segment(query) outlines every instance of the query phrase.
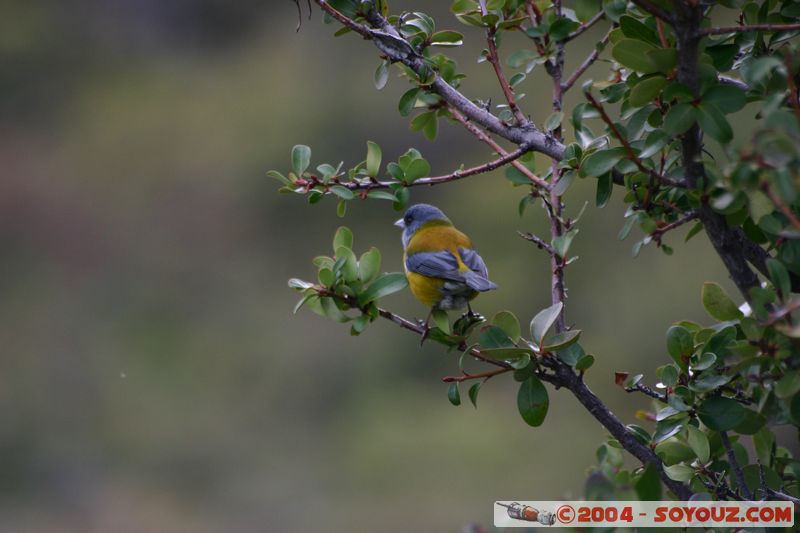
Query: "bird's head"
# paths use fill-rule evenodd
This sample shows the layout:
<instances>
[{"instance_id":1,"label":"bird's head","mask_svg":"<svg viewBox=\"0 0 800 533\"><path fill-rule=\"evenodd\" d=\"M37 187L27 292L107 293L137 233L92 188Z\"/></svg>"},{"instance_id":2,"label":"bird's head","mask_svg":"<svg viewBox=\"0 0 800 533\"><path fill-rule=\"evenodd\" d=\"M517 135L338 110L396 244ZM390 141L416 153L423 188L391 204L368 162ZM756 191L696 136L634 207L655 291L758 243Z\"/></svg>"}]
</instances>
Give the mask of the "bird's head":
<instances>
[{"instance_id":1,"label":"bird's head","mask_svg":"<svg viewBox=\"0 0 800 533\"><path fill-rule=\"evenodd\" d=\"M410 240L416 231L425 224L432 221L440 221L448 224L452 224L445 214L438 208L428 204L417 204L408 208L403 217L397 220L394 224L403 229L402 239L404 247L407 247Z\"/></svg>"}]
</instances>

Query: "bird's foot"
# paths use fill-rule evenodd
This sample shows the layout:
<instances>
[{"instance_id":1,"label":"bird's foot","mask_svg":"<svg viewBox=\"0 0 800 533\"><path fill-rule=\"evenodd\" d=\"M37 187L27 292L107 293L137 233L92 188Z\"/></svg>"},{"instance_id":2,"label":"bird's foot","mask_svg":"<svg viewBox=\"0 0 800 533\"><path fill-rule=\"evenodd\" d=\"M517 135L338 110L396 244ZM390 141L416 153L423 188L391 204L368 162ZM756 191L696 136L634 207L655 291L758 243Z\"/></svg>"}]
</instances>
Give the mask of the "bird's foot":
<instances>
[{"instance_id":1,"label":"bird's foot","mask_svg":"<svg viewBox=\"0 0 800 533\"><path fill-rule=\"evenodd\" d=\"M418 323L421 328L423 328L423 332L421 336L420 342L420 346L422 346L426 339L427 339L431 329L429 325L427 320L423 321L424 320L418 320Z\"/></svg>"}]
</instances>

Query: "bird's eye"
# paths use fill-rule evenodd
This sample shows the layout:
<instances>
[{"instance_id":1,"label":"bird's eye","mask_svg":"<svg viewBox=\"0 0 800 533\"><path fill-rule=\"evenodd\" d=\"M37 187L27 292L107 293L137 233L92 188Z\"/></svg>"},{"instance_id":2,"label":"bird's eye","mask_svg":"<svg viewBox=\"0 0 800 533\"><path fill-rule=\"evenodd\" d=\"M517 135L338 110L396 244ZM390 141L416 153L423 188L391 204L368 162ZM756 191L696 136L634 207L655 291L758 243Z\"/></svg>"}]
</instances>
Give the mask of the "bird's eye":
<instances>
[{"instance_id":1,"label":"bird's eye","mask_svg":"<svg viewBox=\"0 0 800 533\"><path fill-rule=\"evenodd\" d=\"M407 224L409 224L411 222L412 218L410 215L406 215L404 218L404 222Z\"/></svg>"}]
</instances>

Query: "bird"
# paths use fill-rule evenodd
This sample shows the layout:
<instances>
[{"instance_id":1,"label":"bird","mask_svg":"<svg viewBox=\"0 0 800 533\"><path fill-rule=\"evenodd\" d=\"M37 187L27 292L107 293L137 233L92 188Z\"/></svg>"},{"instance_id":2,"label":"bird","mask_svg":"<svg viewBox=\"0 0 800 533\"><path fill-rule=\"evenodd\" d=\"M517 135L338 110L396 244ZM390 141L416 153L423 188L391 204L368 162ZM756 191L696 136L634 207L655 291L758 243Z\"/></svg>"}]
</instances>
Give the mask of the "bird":
<instances>
[{"instance_id":1,"label":"bird","mask_svg":"<svg viewBox=\"0 0 800 533\"><path fill-rule=\"evenodd\" d=\"M437 207L427 204L416 204L409 207L404 215L394 223L403 230L402 235L404 269L412 294L424 305L431 309L424 323L423 343L429 330L428 323L434 310L451 310L467 308L469 316L475 316L469 302L481 292L497 289L497 285L489 279L488 270L483 259L474 249L471 239L455 227L447 216Z\"/></svg>"}]
</instances>

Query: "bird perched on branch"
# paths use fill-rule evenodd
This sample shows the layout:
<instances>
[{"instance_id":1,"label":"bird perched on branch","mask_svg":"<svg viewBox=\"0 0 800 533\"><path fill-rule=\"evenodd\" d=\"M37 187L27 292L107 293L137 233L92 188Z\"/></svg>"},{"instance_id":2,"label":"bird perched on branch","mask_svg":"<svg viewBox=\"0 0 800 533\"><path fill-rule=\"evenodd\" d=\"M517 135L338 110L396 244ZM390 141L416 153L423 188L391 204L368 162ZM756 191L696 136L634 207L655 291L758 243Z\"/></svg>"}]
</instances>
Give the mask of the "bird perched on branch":
<instances>
[{"instance_id":1,"label":"bird perched on branch","mask_svg":"<svg viewBox=\"0 0 800 533\"><path fill-rule=\"evenodd\" d=\"M426 330L422 340L427 336L428 322L434 310L449 310L467 308L469 315L473 314L469 303L478 293L496 289L497 285L488 279L488 270L482 258L473 248L472 242L465 234L458 230L441 210L429 204L416 204L407 209L403 217L394 223L403 229L402 240L404 251L404 268L411 291L420 302L431 309L425 322Z\"/></svg>"}]
</instances>

